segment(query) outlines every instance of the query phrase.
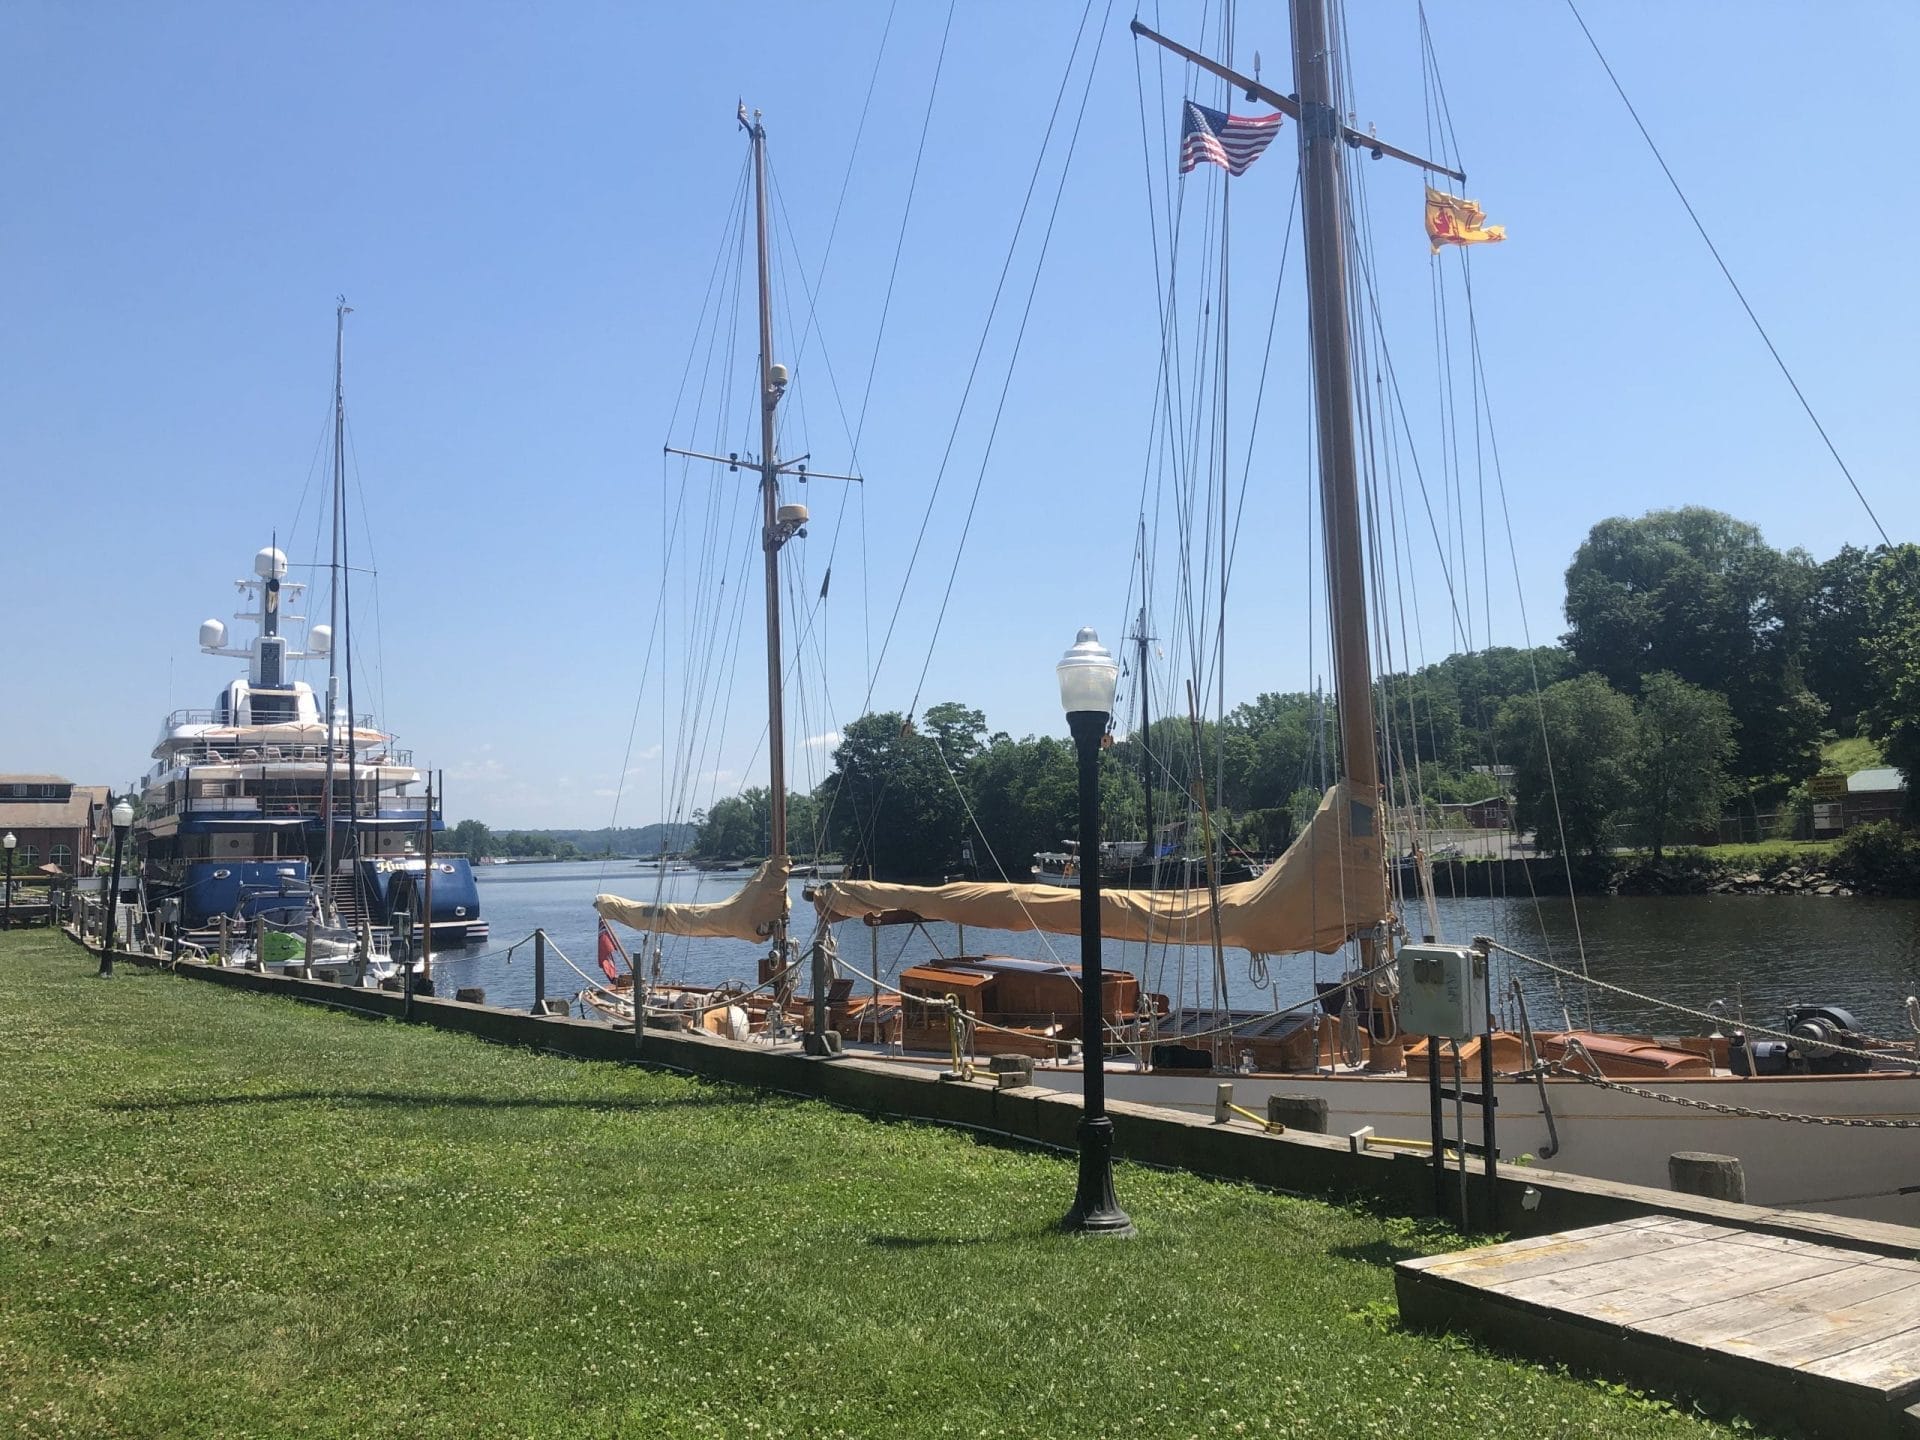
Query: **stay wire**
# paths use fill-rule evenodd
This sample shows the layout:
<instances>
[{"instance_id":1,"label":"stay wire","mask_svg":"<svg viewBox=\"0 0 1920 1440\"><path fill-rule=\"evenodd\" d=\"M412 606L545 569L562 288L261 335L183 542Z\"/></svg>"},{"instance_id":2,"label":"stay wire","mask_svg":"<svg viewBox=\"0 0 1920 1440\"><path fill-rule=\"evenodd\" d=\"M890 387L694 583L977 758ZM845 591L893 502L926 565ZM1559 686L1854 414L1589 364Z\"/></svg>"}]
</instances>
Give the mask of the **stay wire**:
<instances>
[{"instance_id":1,"label":"stay wire","mask_svg":"<svg viewBox=\"0 0 1920 1440\"><path fill-rule=\"evenodd\" d=\"M1030 285L1005 370L1002 387L987 437L942 600L928 643L927 651L914 693L911 709L917 712L922 691L954 589L1015 372L1072 164L1114 0L1108 0L1089 65L1080 105L1068 143L1052 205L1034 264Z\"/></svg>"},{"instance_id":2,"label":"stay wire","mask_svg":"<svg viewBox=\"0 0 1920 1440\"><path fill-rule=\"evenodd\" d=\"M1885 544L1893 544L1883 525L1734 276L1641 118L1573 0L1566 0L1567 6L1676 195L1780 371Z\"/></svg>"}]
</instances>

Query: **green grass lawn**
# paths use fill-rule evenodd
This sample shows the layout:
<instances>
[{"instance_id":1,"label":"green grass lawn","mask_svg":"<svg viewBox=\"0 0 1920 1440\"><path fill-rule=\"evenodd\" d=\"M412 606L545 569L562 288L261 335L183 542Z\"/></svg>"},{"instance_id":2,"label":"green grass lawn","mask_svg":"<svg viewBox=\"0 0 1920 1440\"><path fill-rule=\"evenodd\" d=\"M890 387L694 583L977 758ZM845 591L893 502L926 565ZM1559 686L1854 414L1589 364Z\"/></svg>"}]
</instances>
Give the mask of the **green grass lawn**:
<instances>
[{"instance_id":1,"label":"green grass lawn","mask_svg":"<svg viewBox=\"0 0 1920 1440\"><path fill-rule=\"evenodd\" d=\"M1770 840L1758 842L1727 843L1704 847L1702 853L1709 858L1733 864L1747 863L1778 858L1788 862L1806 865L1818 865L1832 857L1838 842L1834 840L1800 841L1791 840Z\"/></svg>"},{"instance_id":2,"label":"green grass lawn","mask_svg":"<svg viewBox=\"0 0 1920 1440\"><path fill-rule=\"evenodd\" d=\"M1446 1243L1406 1223L1179 1175L1122 1167L1118 1191L1142 1232L1135 1243L1076 1240L1051 1233L1074 1188L1068 1159L983 1145L963 1135L606 1064L571 1062L125 968L109 982L65 939L38 931L0 936L0 1433L81 1436L836 1436L1619 1436L1725 1433L1656 1401L1396 1328L1389 1262Z\"/></svg>"}]
</instances>

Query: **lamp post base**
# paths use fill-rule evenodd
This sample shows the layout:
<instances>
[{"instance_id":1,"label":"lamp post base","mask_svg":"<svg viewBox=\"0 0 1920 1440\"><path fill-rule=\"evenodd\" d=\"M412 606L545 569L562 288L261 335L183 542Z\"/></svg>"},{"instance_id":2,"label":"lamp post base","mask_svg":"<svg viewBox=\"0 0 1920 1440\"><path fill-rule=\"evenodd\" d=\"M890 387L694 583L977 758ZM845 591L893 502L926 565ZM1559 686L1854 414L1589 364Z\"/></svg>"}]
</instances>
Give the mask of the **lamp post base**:
<instances>
[{"instance_id":1,"label":"lamp post base","mask_svg":"<svg viewBox=\"0 0 1920 1440\"><path fill-rule=\"evenodd\" d=\"M1137 1233L1129 1216L1119 1206L1115 1197L1112 1173L1113 1126L1109 1116L1082 1119L1079 1129L1079 1173L1075 1199L1072 1207L1059 1226L1063 1232L1115 1238L1133 1238Z\"/></svg>"}]
</instances>

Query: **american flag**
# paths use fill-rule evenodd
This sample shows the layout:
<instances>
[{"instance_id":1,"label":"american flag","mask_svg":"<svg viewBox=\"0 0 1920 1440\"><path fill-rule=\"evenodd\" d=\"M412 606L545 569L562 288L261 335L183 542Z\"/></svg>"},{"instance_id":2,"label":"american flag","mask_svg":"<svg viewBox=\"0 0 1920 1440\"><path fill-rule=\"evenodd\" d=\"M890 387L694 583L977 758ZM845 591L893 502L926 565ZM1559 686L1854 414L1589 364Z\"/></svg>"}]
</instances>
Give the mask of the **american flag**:
<instances>
[{"instance_id":1,"label":"american flag","mask_svg":"<svg viewBox=\"0 0 1920 1440\"><path fill-rule=\"evenodd\" d=\"M1238 177L1257 159L1275 136L1283 118L1280 113L1261 116L1233 116L1189 101L1185 101L1179 170L1184 175L1204 161L1219 165Z\"/></svg>"}]
</instances>

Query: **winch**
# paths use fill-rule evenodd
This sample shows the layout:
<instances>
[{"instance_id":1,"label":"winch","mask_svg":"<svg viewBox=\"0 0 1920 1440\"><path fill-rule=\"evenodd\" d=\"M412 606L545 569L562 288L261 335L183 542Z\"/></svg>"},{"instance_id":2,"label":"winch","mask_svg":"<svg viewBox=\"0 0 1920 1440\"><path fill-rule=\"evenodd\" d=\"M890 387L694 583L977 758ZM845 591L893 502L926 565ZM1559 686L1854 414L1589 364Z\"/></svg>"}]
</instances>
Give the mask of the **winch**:
<instances>
[{"instance_id":1,"label":"winch","mask_svg":"<svg viewBox=\"0 0 1920 1440\"><path fill-rule=\"evenodd\" d=\"M1848 1052L1866 1049L1867 1038L1850 1012L1837 1006L1796 1006L1787 1011L1784 1027L1791 1036L1789 1054L1795 1068L1803 1068L1811 1073L1857 1073L1869 1069L1872 1063L1867 1056Z\"/></svg>"}]
</instances>

